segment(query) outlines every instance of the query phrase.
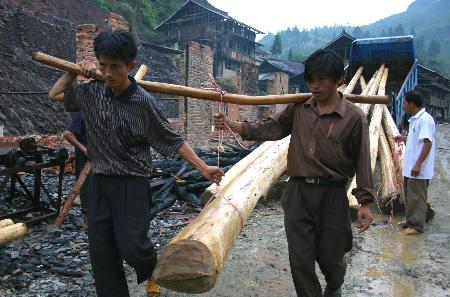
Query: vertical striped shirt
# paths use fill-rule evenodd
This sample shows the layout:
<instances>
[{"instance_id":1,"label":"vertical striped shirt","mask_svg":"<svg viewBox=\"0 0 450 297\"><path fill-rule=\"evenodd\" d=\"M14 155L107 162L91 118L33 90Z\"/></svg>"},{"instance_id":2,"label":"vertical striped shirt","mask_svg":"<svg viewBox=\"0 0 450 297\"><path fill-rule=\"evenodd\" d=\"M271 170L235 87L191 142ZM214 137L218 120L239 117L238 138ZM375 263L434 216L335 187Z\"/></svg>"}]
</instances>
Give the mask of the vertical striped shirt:
<instances>
[{"instance_id":1,"label":"vertical striped shirt","mask_svg":"<svg viewBox=\"0 0 450 297\"><path fill-rule=\"evenodd\" d=\"M64 93L64 105L68 112L81 111L86 125L87 133L88 150L93 170L95 174L116 175L147 176L151 169L151 147L164 156L172 156L184 142L183 138L177 133L170 129L168 121L162 115L153 96L138 85L130 75L131 86L118 96L114 96L110 88L103 82L94 80L86 83L70 86Z\"/></svg>"}]
</instances>

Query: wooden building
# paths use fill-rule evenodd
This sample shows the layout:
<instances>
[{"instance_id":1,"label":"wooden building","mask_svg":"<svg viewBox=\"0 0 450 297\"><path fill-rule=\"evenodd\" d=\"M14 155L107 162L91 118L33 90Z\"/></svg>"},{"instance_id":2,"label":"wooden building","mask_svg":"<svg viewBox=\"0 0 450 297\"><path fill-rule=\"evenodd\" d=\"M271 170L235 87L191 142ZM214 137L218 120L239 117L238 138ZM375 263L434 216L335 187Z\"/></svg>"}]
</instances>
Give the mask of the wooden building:
<instances>
[{"instance_id":1,"label":"wooden building","mask_svg":"<svg viewBox=\"0 0 450 297\"><path fill-rule=\"evenodd\" d=\"M242 62L255 62L256 40L256 34L262 34L264 33L229 16L227 12L218 9L205 0L189 0L181 7L163 22L154 29L162 33L159 43L177 49L184 49L184 46L190 41L195 41L208 46L214 50L214 77L234 78Z\"/></svg>"},{"instance_id":2,"label":"wooden building","mask_svg":"<svg viewBox=\"0 0 450 297\"><path fill-rule=\"evenodd\" d=\"M320 48L321 49L327 49L335 51L344 61L345 68L349 64L349 59L352 43L355 39L355 38L343 30L341 34L336 38L330 42ZM301 73L295 76L290 78L290 89L297 90L301 93L305 92L309 92L304 76L303 71ZM307 56L302 62L304 63L311 56Z\"/></svg>"},{"instance_id":3,"label":"wooden building","mask_svg":"<svg viewBox=\"0 0 450 297\"><path fill-rule=\"evenodd\" d=\"M418 64L418 78L417 85L415 89L423 95L427 112L432 115L436 122L448 122L450 119L449 111L450 97L450 80L446 77L438 72L425 67L425 66Z\"/></svg>"}]
</instances>

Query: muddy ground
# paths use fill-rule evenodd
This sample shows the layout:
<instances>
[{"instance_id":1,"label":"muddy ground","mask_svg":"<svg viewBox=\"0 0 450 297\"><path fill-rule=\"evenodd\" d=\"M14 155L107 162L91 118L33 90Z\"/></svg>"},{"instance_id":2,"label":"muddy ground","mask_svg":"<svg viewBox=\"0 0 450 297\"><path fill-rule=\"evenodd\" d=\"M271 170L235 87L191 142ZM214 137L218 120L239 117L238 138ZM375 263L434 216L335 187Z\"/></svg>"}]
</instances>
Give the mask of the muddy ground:
<instances>
[{"instance_id":1,"label":"muddy ground","mask_svg":"<svg viewBox=\"0 0 450 297\"><path fill-rule=\"evenodd\" d=\"M392 224L385 224L388 217L382 216L375 208L376 219L373 226L365 233L359 235L354 228L354 248L347 256L349 265L343 289L343 296L390 296L394 297L425 296L450 296L450 140L450 125L443 125L438 127L436 171L435 177L431 182L429 190L429 200L436 212L435 218L427 225L423 234L415 236L401 235L395 223L401 220L402 216L394 216ZM209 292L198 296L212 297L275 296L296 296L290 273L283 220L283 213L279 201L269 201L257 206L238 238L235 246L228 259L215 287ZM129 285L133 296L144 296L142 286L136 286L133 273L129 271ZM186 296L190 295L163 290L161 295L165 297Z\"/></svg>"}]
</instances>

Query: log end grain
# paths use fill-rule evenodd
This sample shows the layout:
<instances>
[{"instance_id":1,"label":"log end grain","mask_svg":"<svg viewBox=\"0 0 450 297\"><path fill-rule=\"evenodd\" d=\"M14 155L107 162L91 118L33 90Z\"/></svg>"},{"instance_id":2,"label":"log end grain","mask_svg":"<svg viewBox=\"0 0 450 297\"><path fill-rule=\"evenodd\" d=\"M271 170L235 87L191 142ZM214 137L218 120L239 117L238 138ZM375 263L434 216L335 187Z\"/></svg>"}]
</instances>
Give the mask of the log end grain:
<instances>
[{"instance_id":1,"label":"log end grain","mask_svg":"<svg viewBox=\"0 0 450 297\"><path fill-rule=\"evenodd\" d=\"M187 240L181 240L167 246L162 252L153 274L153 279L160 285L171 290L184 293L197 294L206 292L213 288L217 279L218 274L213 256L208 247L199 241Z\"/></svg>"}]
</instances>

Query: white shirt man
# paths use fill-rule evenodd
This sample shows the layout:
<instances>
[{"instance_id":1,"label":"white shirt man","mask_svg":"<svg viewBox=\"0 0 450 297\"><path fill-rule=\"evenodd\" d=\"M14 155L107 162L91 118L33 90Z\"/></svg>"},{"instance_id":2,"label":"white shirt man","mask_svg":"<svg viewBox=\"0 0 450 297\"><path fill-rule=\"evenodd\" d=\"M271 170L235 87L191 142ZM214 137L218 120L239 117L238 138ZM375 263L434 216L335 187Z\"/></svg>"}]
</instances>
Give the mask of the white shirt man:
<instances>
[{"instance_id":1,"label":"white shirt man","mask_svg":"<svg viewBox=\"0 0 450 297\"><path fill-rule=\"evenodd\" d=\"M414 91L406 93L403 105L404 111L413 115L409 120L409 132L406 140L403 136L396 137L397 140L406 141L406 151L405 151L403 168L406 210L406 220L399 225L404 229L403 234L411 235L423 233L427 210L427 192L430 179L433 177L435 153L435 124L433 119L425 110L422 106L423 102L421 95Z\"/></svg>"}]
</instances>

